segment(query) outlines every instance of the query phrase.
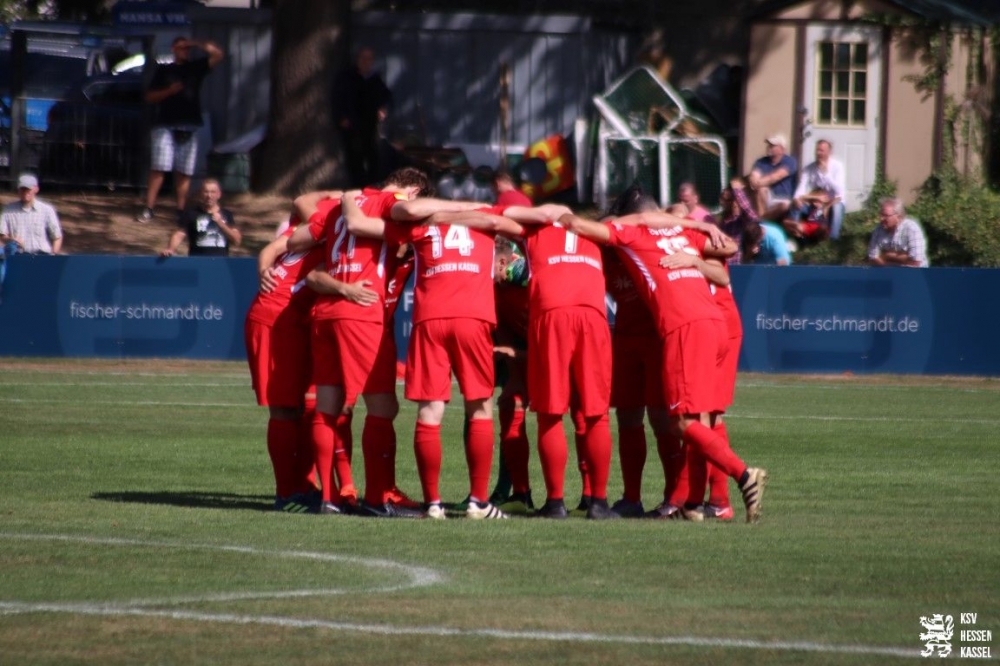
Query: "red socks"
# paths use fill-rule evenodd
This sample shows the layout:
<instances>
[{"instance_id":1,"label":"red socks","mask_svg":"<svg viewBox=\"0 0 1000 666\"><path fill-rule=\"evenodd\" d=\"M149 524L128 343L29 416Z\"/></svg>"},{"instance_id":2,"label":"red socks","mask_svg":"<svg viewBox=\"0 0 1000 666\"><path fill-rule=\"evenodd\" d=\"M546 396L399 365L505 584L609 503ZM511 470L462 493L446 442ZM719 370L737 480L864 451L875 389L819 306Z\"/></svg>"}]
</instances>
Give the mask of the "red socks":
<instances>
[{"instance_id":1,"label":"red socks","mask_svg":"<svg viewBox=\"0 0 1000 666\"><path fill-rule=\"evenodd\" d=\"M477 501L484 502L489 498L489 484L492 466L494 433L492 419L480 419L469 420L468 437L466 444L466 456L469 473L470 485L470 497Z\"/></svg>"},{"instance_id":2,"label":"red socks","mask_svg":"<svg viewBox=\"0 0 1000 666\"><path fill-rule=\"evenodd\" d=\"M418 421L415 426L414 439L414 451L425 503L440 502L439 483L442 457L441 446L440 425L429 425Z\"/></svg>"},{"instance_id":3,"label":"red socks","mask_svg":"<svg viewBox=\"0 0 1000 666\"><path fill-rule=\"evenodd\" d=\"M641 502L641 495L642 477L647 456L647 446L644 426L640 425L636 427L619 428L619 442L618 447L624 487L623 496L626 501L633 502Z\"/></svg>"},{"instance_id":4,"label":"red socks","mask_svg":"<svg viewBox=\"0 0 1000 666\"><path fill-rule=\"evenodd\" d=\"M513 492L518 493L527 492L530 488L528 467L529 463L530 447L527 435L524 410L516 408L501 408L499 411L501 451L511 482Z\"/></svg>"},{"instance_id":5,"label":"red socks","mask_svg":"<svg viewBox=\"0 0 1000 666\"><path fill-rule=\"evenodd\" d=\"M584 494L599 500L607 500L607 485L610 472L612 445L608 413L599 416L587 417L584 438L584 455L587 462L587 470L590 481L590 489L585 488Z\"/></svg>"},{"instance_id":6,"label":"red socks","mask_svg":"<svg viewBox=\"0 0 1000 666\"><path fill-rule=\"evenodd\" d=\"M337 417L317 411L313 420L311 428L315 462L322 491L322 501L330 502L337 496L333 489L334 431L334 425Z\"/></svg>"},{"instance_id":7,"label":"red socks","mask_svg":"<svg viewBox=\"0 0 1000 666\"><path fill-rule=\"evenodd\" d=\"M277 497L286 498L299 491L297 457L297 452L299 437L299 420L286 420L270 418L268 422L266 439L268 452L274 473L275 483L275 493Z\"/></svg>"},{"instance_id":8,"label":"red socks","mask_svg":"<svg viewBox=\"0 0 1000 666\"><path fill-rule=\"evenodd\" d=\"M546 489L547 500L559 500L564 498L565 469L568 459L568 445L562 425L562 416L557 414L548 414L538 413L537 417L538 429L538 448Z\"/></svg>"},{"instance_id":9,"label":"red socks","mask_svg":"<svg viewBox=\"0 0 1000 666\"><path fill-rule=\"evenodd\" d=\"M708 469L709 491L709 504L718 507L730 507L729 490L729 479L725 472L717 466L713 464L709 464ZM712 431L724 439L729 446L729 441L727 429L724 421L718 420Z\"/></svg>"},{"instance_id":10,"label":"red socks","mask_svg":"<svg viewBox=\"0 0 1000 666\"><path fill-rule=\"evenodd\" d=\"M700 453L707 460L722 469L727 476L737 479L746 470L747 466L731 449L726 440L701 423L696 421L690 424L685 431L683 440L686 444L694 447L695 452Z\"/></svg>"},{"instance_id":11,"label":"red socks","mask_svg":"<svg viewBox=\"0 0 1000 666\"><path fill-rule=\"evenodd\" d=\"M396 440L393 422L386 418L368 415L365 420L361 438L366 482L364 498L365 502L372 506L380 506L386 501L388 492L395 486L395 464Z\"/></svg>"}]
</instances>

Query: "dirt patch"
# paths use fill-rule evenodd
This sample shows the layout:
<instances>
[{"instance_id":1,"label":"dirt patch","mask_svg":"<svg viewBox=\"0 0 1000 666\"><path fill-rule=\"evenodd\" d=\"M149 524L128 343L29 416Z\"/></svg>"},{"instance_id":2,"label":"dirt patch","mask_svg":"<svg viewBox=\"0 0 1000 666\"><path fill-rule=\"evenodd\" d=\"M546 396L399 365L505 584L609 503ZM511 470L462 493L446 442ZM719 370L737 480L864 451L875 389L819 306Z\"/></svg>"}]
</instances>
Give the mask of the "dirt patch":
<instances>
[{"instance_id":1,"label":"dirt patch","mask_svg":"<svg viewBox=\"0 0 1000 666\"><path fill-rule=\"evenodd\" d=\"M176 228L173 207L163 198L153 221L141 224L134 219L142 205L140 196L135 192L65 192L51 193L43 191L39 197L56 207L64 233L63 252L67 254L99 254L156 255L166 246L170 236ZM242 246L231 251L234 256L255 256L274 236L274 231L281 222L287 219L291 203L290 199L278 196L245 194L224 196L223 206L233 211L236 222L244 236ZM14 194L5 194L0 199L4 204L17 199ZM182 253L186 253L186 245L182 245Z\"/></svg>"}]
</instances>

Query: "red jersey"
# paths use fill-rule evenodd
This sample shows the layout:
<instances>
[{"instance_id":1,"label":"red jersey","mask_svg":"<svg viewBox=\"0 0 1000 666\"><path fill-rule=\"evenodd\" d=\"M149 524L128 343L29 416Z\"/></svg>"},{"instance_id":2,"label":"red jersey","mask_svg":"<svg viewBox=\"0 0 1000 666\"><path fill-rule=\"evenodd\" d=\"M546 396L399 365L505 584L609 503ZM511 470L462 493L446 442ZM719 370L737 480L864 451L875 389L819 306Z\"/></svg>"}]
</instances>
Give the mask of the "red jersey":
<instances>
[{"instance_id":1,"label":"red jersey","mask_svg":"<svg viewBox=\"0 0 1000 666\"><path fill-rule=\"evenodd\" d=\"M559 224L540 226L529 226L525 227L526 253L531 273L529 284L529 300L532 318L550 309L571 306L590 306L606 317L604 279L600 248L594 242L569 232Z\"/></svg>"},{"instance_id":2,"label":"red jersey","mask_svg":"<svg viewBox=\"0 0 1000 666\"><path fill-rule=\"evenodd\" d=\"M395 243L413 243L415 258L415 275L413 324L433 319L470 318L496 324L493 287L494 250L495 244L493 234L460 225L405 225L394 223L386 225L386 239Z\"/></svg>"},{"instance_id":3,"label":"red jersey","mask_svg":"<svg viewBox=\"0 0 1000 666\"><path fill-rule=\"evenodd\" d=\"M401 259L394 257L389 261L390 266L389 270L391 277L387 284L385 303L385 323L389 326L394 320L394 315L406 284L414 268L415 258L413 252L409 252Z\"/></svg>"},{"instance_id":4,"label":"red jersey","mask_svg":"<svg viewBox=\"0 0 1000 666\"><path fill-rule=\"evenodd\" d=\"M656 325L649 308L639 293L620 255L620 249L606 247L601 250L604 261L605 289L614 300L616 304L614 331L616 335L655 337L657 333Z\"/></svg>"},{"instance_id":5,"label":"red jersey","mask_svg":"<svg viewBox=\"0 0 1000 666\"><path fill-rule=\"evenodd\" d=\"M390 247L386 240L353 236L349 232L338 201L323 215L322 208L310 218L309 227L313 240L325 239L325 260L328 274L341 282L355 283L367 280L372 283L367 287L379 295L380 302L367 307L352 302L338 295L321 294L317 300L313 313L314 319L345 319L384 322L384 298L386 290L386 262ZM391 207L401 199L403 195L366 188L357 199L359 207L368 217L379 217L389 221Z\"/></svg>"},{"instance_id":6,"label":"red jersey","mask_svg":"<svg viewBox=\"0 0 1000 666\"><path fill-rule=\"evenodd\" d=\"M677 227L666 229L652 229L642 226L627 226L609 222L607 226L610 232L609 244L623 249L624 262L640 293L647 301L662 336L689 322L705 319L722 319L721 312L712 295L708 282L697 268L665 270L658 263L663 256L681 252L697 253L701 257L709 237L699 231Z\"/></svg>"},{"instance_id":7,"label":"red jersey","mask_svg":"<svg viewBox=\"0 0 1000 666\"><path fill-rule=\"evenodd\" d=\"M286 252L278 256L273 264L274 274L277 284L274 290L266 293L258 292L247 315L248 319L267 325L272 325L281 313L290 306L296 308L296 312L304 318L308 316L317 294L305 285L305 279L309 272L323 261L323 252L321 247L317 246L307 251L295 253ZM294 227L290 226L283 234L286 238L293 233Z\"/></svg>"},{"instance_id":8,"label":"red jersey","mask_svg":"<svg viewBox=\"0 0 1000 666\"><path fill-rule=\"evenodd\" d=\"M518 206L531 207L534 205L531 199L518 189L513 189L498 194L496 202L496 207L500 208L504 208L512 206Z\"/></svg>"},{"instance_id":9,"label":"red jersey","mask_svg":"<svg viewBox=\"0 0 1000 666\"><path fill-rule=\"evenodd\" d=\"M712 285L712 289L717 304L725 321L729 338L741 337L743 333L742 325L739 310L732 292L731 286L726 286ZM728 265L726 269L728 273Z\"/></svg>"}]
</instances>

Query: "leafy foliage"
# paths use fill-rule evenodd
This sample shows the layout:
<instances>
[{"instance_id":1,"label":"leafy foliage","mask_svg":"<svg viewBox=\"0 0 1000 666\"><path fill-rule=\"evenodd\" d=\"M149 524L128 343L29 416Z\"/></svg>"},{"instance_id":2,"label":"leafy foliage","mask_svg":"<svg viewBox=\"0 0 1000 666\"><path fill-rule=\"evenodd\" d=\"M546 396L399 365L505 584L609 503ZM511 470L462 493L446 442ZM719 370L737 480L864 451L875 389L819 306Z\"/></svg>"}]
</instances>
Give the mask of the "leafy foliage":
<instances>
[{"instance_id":1,"label":"leafy foliage","mask_svg":"<svg viewBox=\"0 0 1000 666\"><path fill-rule=\"evenodd\" d=\"M929 259L932 266L972 267L1000 267L1000 234L997 230L997 222L1000 218L1000 194L973 177L964 176L951 169L944 169L927 180L921 189L916 202L907 208L907 215L919 221L927 237ZM895 185L880 174L862 210L846 215L840 239L801 249L794 258L797 264L817 264L864 265L868 239L877 222L879 199L895 194Z\"/></svg>"}]
</instances>

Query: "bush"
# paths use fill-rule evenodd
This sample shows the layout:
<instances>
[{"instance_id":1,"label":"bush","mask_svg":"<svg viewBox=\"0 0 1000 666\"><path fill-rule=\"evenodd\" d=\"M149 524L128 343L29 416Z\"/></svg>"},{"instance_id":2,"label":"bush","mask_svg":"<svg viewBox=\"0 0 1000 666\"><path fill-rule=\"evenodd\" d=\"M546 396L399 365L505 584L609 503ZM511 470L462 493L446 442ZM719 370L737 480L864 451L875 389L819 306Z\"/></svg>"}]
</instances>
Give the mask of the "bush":
<instances>
[{"instance_id":1,"label":"bush","mask_svg":"<svg viewBox=\"0 0 1000 666\"><path fill-rule=\"evenodd\" d=\"M952 174L935 174L923 185L915 203L907 207L906 215L919 221L927 237L930 266L975 267L1000 267L1000 194L972 179ZM894 184L881 181L873 189L862 210L846 215L840 239L804 248L795 254L795 263L822 265L865 265L868 238L878 222L878 201L883 197L893 195Z\"/></svg>"}]
</instances>

